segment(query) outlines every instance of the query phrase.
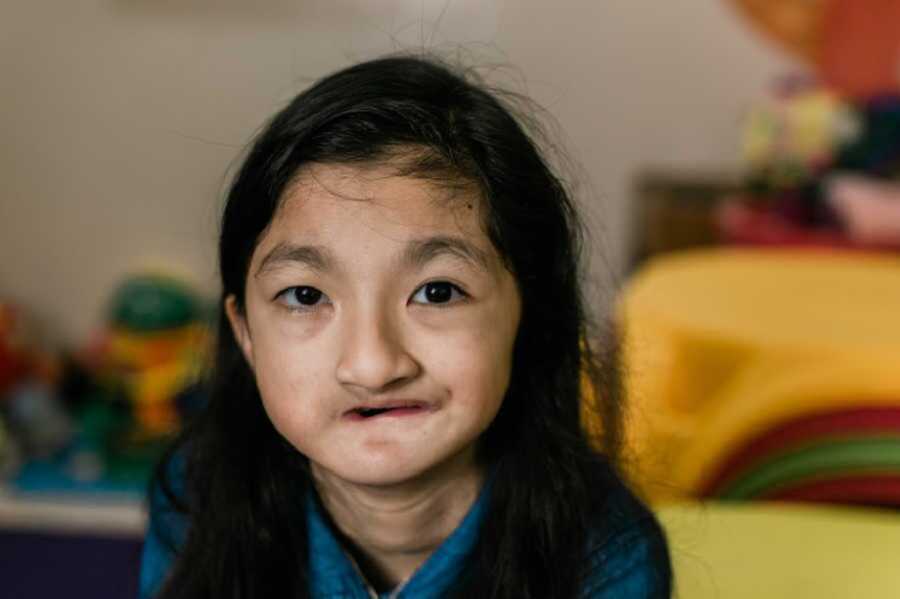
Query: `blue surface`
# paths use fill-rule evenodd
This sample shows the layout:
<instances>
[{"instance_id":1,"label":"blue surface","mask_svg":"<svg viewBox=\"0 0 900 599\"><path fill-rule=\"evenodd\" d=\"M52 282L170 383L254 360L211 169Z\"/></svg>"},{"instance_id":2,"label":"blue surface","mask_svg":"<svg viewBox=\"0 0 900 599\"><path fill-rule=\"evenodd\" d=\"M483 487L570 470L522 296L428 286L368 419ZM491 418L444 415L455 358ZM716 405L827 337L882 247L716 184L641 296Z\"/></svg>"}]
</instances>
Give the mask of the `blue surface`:
<instances>
[{"instance_id":1,"label":"blue surface","mask_svg":"<svg viewBox=\"0 0 900 599\"><path fill-rule=\"evenodd\" d=\"M90 496L102 495L116 499L143 500L146 496L146 482L134 480L118 480L107 478L101 478L97 480L80 481L70 476L60 462L55 460L35 460L25 464L11 482L11 486L22 494Z\"/></svg>"}]
</instances>

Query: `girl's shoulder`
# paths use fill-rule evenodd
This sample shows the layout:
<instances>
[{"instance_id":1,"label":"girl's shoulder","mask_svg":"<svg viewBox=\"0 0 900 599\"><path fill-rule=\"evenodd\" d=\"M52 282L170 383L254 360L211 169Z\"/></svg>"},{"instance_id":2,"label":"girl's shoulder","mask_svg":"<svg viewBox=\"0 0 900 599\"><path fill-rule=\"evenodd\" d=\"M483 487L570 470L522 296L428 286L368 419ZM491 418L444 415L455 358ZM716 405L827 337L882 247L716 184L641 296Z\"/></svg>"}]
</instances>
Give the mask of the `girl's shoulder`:
<instances>
[{"instance_id":1,"label":"girl's shoulder","mask_svg":"<svg viewBox=\"0 0 900 599\"><path fill-rule=\"evenodd\" d=\"M188 519L184 509L186 505L186 482L185 477L186 457L183 449L169 455L158 470L151 483L149 495L149 519L142 554L139 589L139 597L143 599L151 596L159 589L187 535Z\"/></svg>"},{"instance_id":2,"label":"girl's shoulder","mask_svg":"<svg viewBox=\"0 0 900 599\"><path fill-rule=\"evenodd\" d=\"M589 537L589 569L583 595L584 599L603 599L621 597L654 599L671 596L671 566L668 547L664 532L655 516L623 483L617 482L610 487Z\"/></svg>"}]
</instances>

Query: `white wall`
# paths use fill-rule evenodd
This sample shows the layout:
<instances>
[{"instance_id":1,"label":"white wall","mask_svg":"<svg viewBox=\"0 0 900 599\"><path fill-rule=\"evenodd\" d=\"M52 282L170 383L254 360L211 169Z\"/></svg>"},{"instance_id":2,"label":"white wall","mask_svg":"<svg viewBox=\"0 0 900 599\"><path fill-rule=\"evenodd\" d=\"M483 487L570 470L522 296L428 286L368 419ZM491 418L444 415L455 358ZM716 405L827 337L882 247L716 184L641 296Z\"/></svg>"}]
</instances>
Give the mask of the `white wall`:
<instances>
[{"instance_id":1,"label":"white wall","mask_svg":"<svg viewBox=\"0 0 900 599\"><path fill-rule=\"evenodd\" d=\"M733 166L738 120L742 109L788 62L743 25L724 0L574 0L557 2L514 0L129 0L3 0L0 14L0 296L24 303L53 339L80 344L100 321L104 301L121 275L149 263L187 272L209 291L215 290L214 243L217 213L229 166L262 121L313 78L349 63L400 48L434 47L447 51L461 44L466 54L484 62L505 62L516 67L527 92L554 114L566 136L562 139L587 176L583 201L600 242L594 249L594 270L605 285L622 266L627 242L629 180L636 170L645 165Z\"/></svg>"}]
</instances>

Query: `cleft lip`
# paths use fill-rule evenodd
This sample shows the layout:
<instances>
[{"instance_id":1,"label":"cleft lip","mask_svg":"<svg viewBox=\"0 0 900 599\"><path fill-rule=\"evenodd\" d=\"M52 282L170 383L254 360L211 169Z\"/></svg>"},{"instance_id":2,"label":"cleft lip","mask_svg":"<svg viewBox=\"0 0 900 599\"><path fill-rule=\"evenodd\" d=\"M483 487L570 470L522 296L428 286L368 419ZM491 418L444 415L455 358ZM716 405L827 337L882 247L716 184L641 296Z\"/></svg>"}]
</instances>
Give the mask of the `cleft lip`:
<instances>
[{"instance_id":1,"label":"cleft lip","mask_svg":"<svg viewBox=\"0 0 900 599\"><path fill-rule=\"evenodd\" d=\"M366 412L373 411L382 412L397 409L407 409L432 410L434 405L429 402L420 400L402 399L378 400L372 400L366 401L349 409L344 412L344 416L353 415L358 415Z\"/></svg>"}]
</instances>

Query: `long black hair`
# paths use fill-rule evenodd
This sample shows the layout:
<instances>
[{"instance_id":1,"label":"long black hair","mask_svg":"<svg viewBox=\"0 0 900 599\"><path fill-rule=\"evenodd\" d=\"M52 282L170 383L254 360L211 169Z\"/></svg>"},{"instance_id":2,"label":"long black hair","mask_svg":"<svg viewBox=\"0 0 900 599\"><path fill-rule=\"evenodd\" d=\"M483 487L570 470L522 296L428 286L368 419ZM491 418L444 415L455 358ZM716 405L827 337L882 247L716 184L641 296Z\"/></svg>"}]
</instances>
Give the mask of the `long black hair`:
<instances>
[{"instance_id":1,"label":"long black hair","mask_svg":"<svg viewBox=\"0 0 900 599\"><path fill-rule=\"evenodd\" d=\"M233 294L242 308L248 267L254 248L274 216L286 190L304 165L319 163L395 165L406 176L475 185L486 205L485 230L518 283L523 310L515 343L510 384L499 413L479 442L480 455L491 467L493 482L488 514L466 577L455 590L470 597L565 598L578 596L585 572L588 531L612 516L603 509L608 496L622 486L615 467L618 453L621 399L614 343L596 356L580 282L582 228L564 183L557 177L503 95L491 91L470 73L461 73L433 58L391 57L358 64L328 76L299 95L258 134L230 188L222 219L219 252L222 291L216 348L207 408L188 428L156 476L172 505L185 514L190 527L161 596L247 599L308 596L306 530L297 508L312 485L305 459L277 433L264 412L252 372L240 352L224 312L224 299ZM601 417L602 435L592 438L582 428L581 411L591 397ZM185 488L180 493L170 479L179 456L183 456Z\"/></svg>"}]
</instances>

